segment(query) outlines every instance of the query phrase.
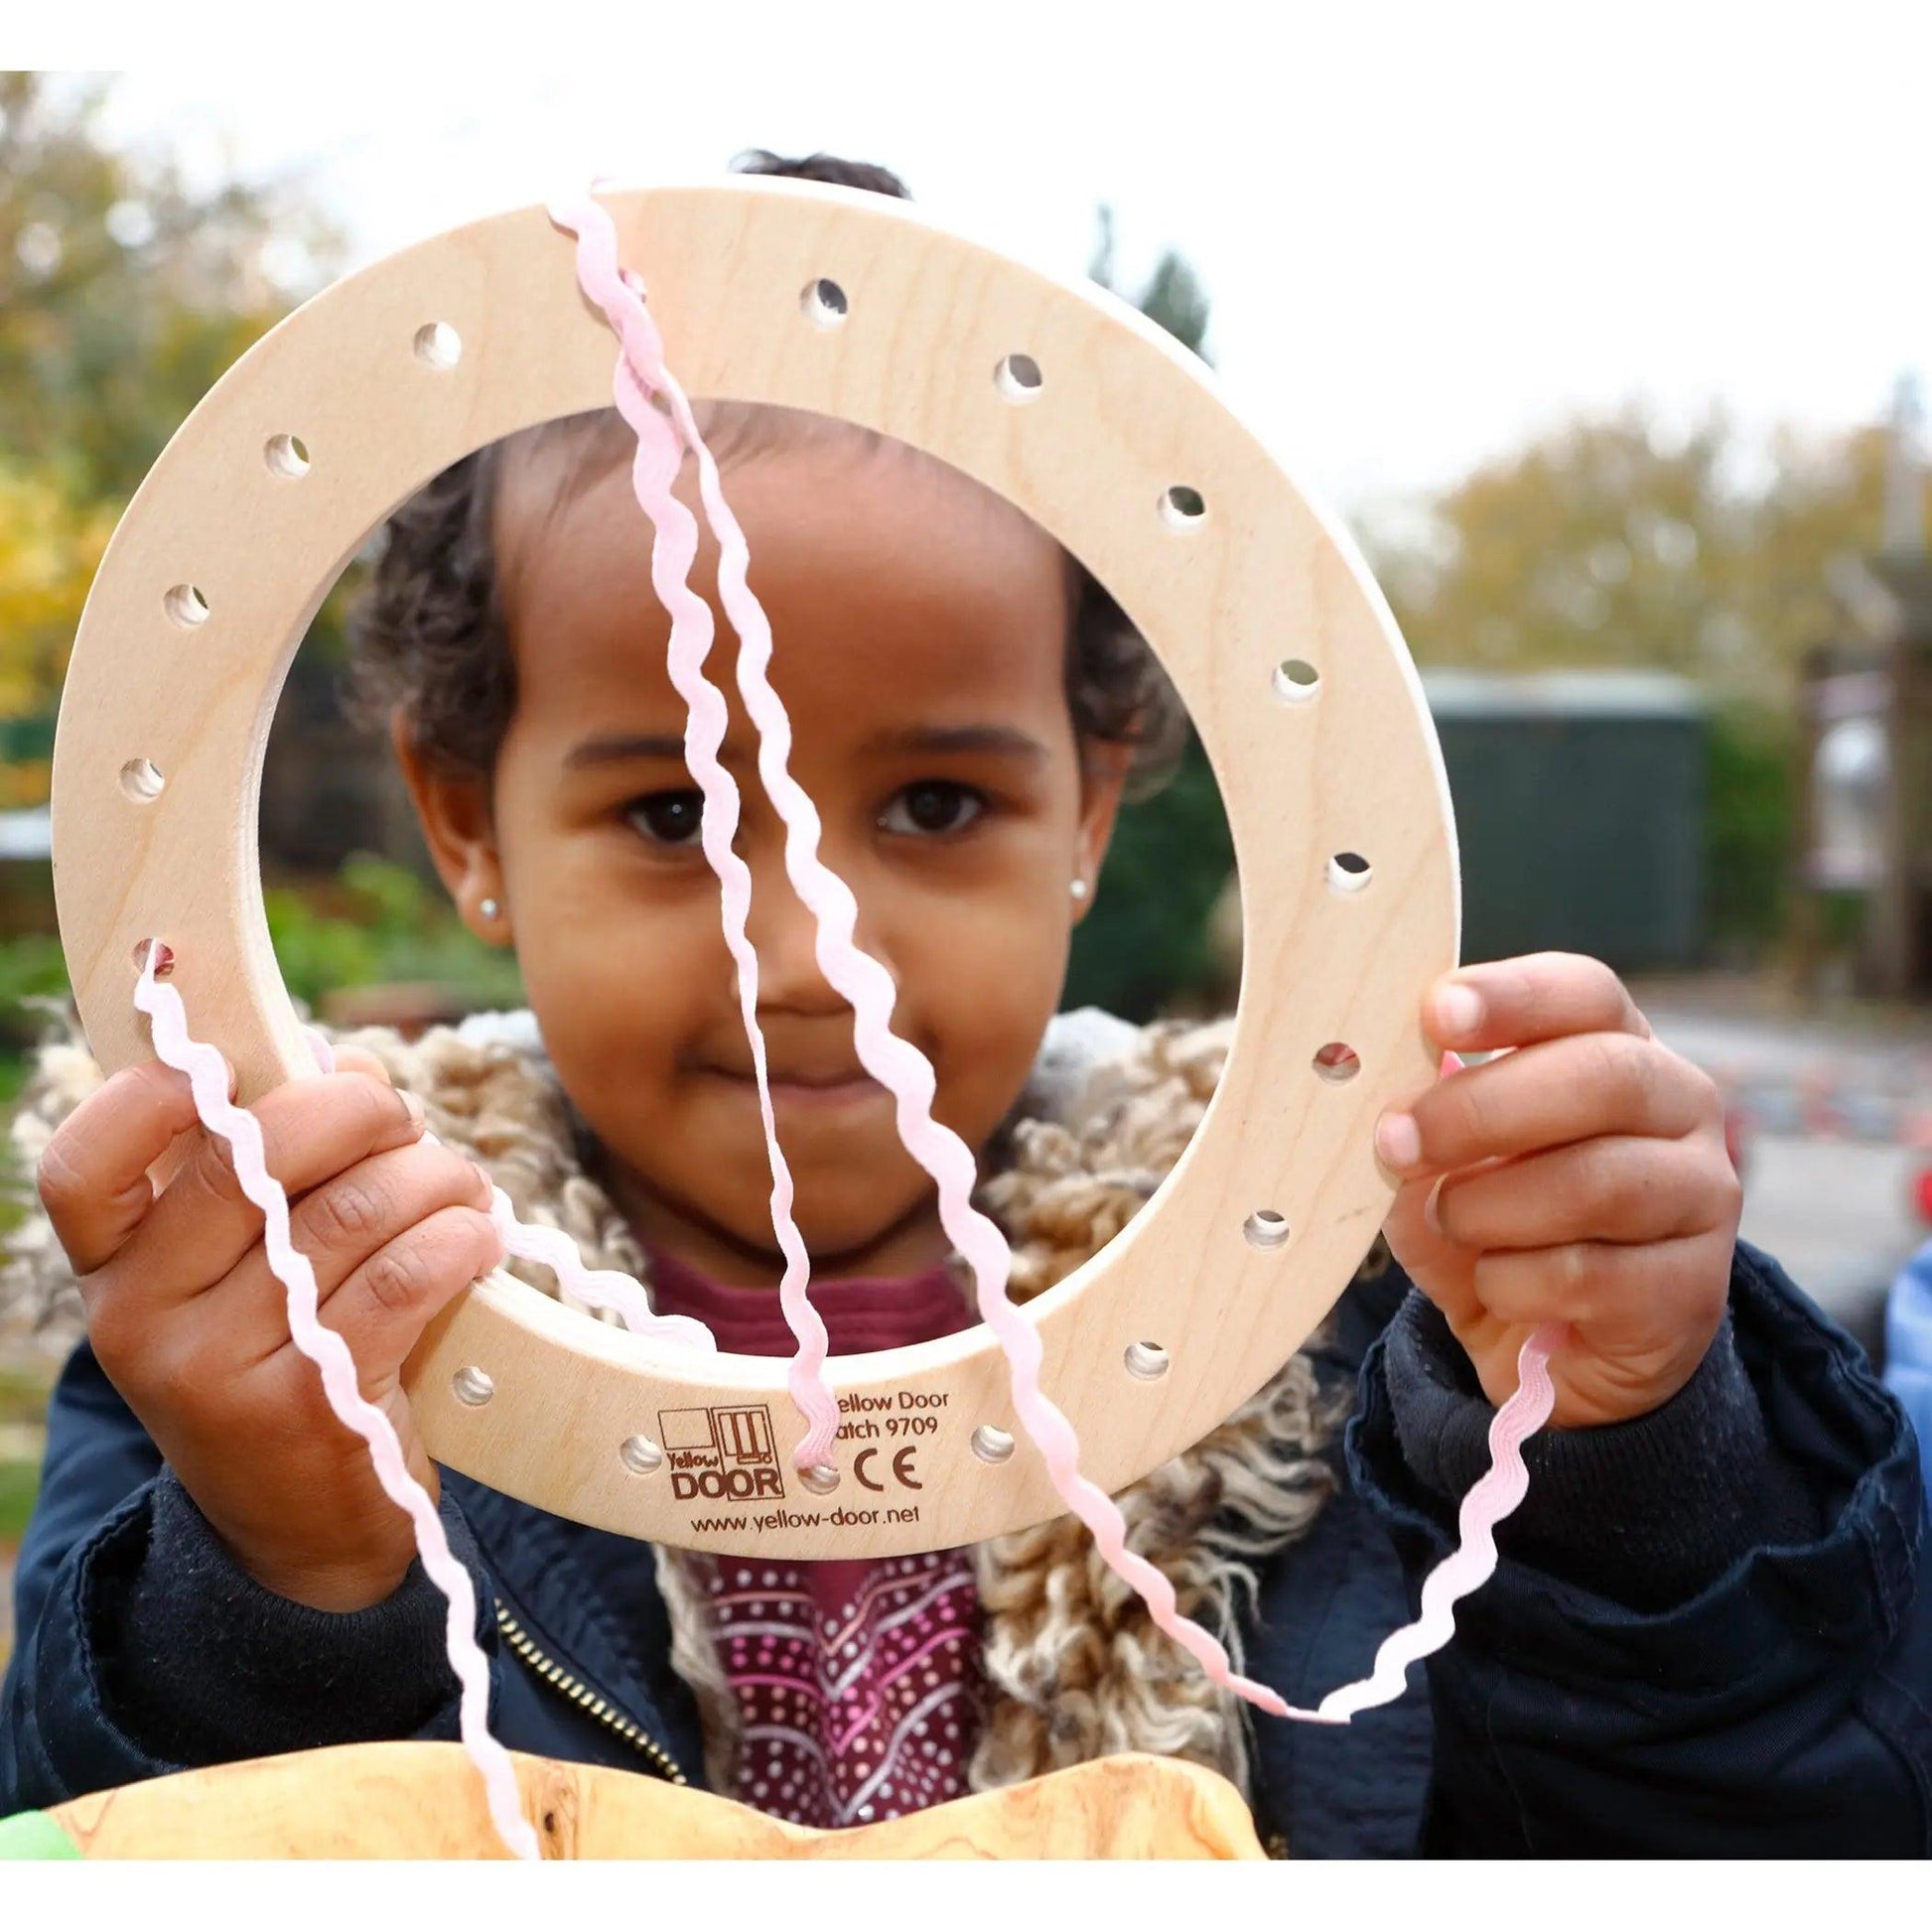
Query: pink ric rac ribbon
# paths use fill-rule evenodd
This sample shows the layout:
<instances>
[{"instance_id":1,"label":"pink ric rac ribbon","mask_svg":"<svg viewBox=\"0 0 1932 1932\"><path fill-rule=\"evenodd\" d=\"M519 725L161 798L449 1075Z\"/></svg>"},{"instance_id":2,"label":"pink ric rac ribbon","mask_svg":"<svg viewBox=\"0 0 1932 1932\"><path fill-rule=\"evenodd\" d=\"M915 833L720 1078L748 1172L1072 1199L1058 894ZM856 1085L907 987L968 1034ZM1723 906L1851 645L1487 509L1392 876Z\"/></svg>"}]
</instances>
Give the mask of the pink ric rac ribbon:
<instances>
[{"instance_id":1,"label":"pink ric rac ribbon","mask_svg":"<svg viewBox=\"0 0 1932 1932\"><path fill-rule=\"evenodd\" d=\"M735 966L741 1012L752 1054L771 1183L770 1213L783 1261L779 1304L797 1345L787 1371L789 1392L808 1425L794 1459L805 1472L830 1466L840 1413L824 1374L830 1341L822 1318L808 1298L810 1259L793 1217L794 1183L776 1134L764 1039L758 1018L759 960L747 932L753 885L749 868L734 848L741 812L741 792L718 757L728 725L727 702L703 671L716 631L710 608L688 583L699 540L698 520L673 491L684 454L678 431L701 449L684 396L663 372L657 333L618 262L615 230L603 208L587 196L552 205L552 219L578 233L579 281L623 338L613 380L616 405L638 441L631 477L637 500L653 529L652 584L671 621L667 663L672 682L687 705L686 764L702 795L700 845L720 883L724 936ZM652 405L648 388L671 394L680 413L676 430Z\"/></svg>"},{"instance_id":2,"label":"pink ric rac ribbon","mask_svg":"<svg viewBox=\"0 0 1932 1932\"><path fill-rule=\"evenodd\" d=\"M154 1047L161 1061L188 1074L198 1115L205 1126L227 1143L242 1191L265 1217L264 1243L270 1267L285 1289L292 1340L320 1371L327 1398L337 1417L368 1445L373 1466L386 1495L410 1518L424 1570L447 1600L446 1640L450 1661L461 1688L459 1725L463 1746L483 1779L491 1821L513 1856L533 1861L541 1858L537 1835L522 1814L510 1758L488 1730L488 1668L475 1634L478 1603L470 1574L452 1553L434 1501L407 1469L398 1437L388 1417L362 1397L352 1356L344 1339L318 1319L319 1293L312 1264L291 1242L287 1194L266 1169L260 1125L251 1113L230 1103L226 1067L218 1050L190 1036L180 993L157 978L157 967L171 956L163 945L149 944L134 994L135 1005L150 1018Z\"/></svg>"},{"instance_id":3,"label":"pink ric rac ribbon","mask_svg":"<svg viewBox=\"0 0 1932 1932\"><path fill-rule=\"evenodd\" d=\"M614 397L640 444L632 475L640 506L654 527L653 581L673 618L672 676L694 709L687 740L704 802L702 842L721 880L728 939L740 965L741 1004L755 1054L773 1176L773 1223L786 1258L784 1310L801 1346L792 1386L812 1428L799 1460L819 1460L828 1451L836 1417L823 1381L824 1331L806 1298L803 1248L789 1217L790 1182L776 1144L755 1012L756 960L745 934L750 873L729 851L740 807L736 787L716 762L725 720L722 700L698 668L711 637L710 615L685 581L696 546L695 519L671 492L684 444L697 458L700 499L720 546L719 597L742 642L736 669L739 694L758 731L759 775L784 826L787 879L816 921L818 966L855 1012L855 1047L866 1070L895 1096L900 1140L937 1186L942 1226L973 1272L979 1311L1008 1357L1016 1418L1043 1456L1056 1495L1091 1530L1104 1562L1144 1599L1158 1626L1189 1653L1217 1685L1278 1716L1334 1725L1403 1694L1407 1665L1439 1649L1453 1633L1452 1605L1494 1573L1494 1527L1520 1503L1528 1484L1520 1447L1549 1418L1555 1397L1547 1366L1558 1331L1540 1327L1522 1345L1518 1389L1494 1417L1489 1435L1492 1466L1463 1499L1459 1547L1425 1579L1419 1618L1384 1640L1367 1679L1331 1692L1312 1711L1291 1706L1269 1687L1235 1673L1226 1650L1208 1631L1178 1613L1173 1587L1158 1569L1127 1547L1124 1517L1108 1495L1079 1471L1076 1432L1040 1388L1041 1338L1006 1295L1012 1254L996 1225L972 1205L978 1175L970 1149L931 1115L936 1077L924 1055L890 1030L896 992L888 972L855 944L857 905L851 891L818 857L820 822L810 799L789 773L790 722L766 675L772 647L769 622L748 583L749 551L684 393L663 362L661 339L635 280L620 268L615 225L588 191L552 202L551 219L575 235L578 282L620 339ZM653 393L669 404L669 422L650 404Z\"/></svg>"}]
</instances>

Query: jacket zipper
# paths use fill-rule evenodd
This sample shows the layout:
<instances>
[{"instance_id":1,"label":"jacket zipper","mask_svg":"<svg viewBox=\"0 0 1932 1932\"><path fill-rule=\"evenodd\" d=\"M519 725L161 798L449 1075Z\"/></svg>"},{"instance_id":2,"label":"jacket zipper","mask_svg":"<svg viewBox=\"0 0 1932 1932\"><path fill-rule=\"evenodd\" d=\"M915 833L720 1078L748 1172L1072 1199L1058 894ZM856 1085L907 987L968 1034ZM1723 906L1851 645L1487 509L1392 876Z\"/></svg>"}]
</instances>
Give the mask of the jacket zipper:
<instances>
[{"instance_id":1,"label":"jacket zipper","mask_svg":"<svg viewBox=\"0 0 1932 1932\"><path fill-rule=\"evenodd\" d=\"M493 1604L499 1631L515 1653L546 1682L644 1755L668 1781L688 1786L688 1778L670 1754L631 1720L615 1709L612 1704L545 1654L532 1640L499 1598Z\"/></svg>"}]
</instances>

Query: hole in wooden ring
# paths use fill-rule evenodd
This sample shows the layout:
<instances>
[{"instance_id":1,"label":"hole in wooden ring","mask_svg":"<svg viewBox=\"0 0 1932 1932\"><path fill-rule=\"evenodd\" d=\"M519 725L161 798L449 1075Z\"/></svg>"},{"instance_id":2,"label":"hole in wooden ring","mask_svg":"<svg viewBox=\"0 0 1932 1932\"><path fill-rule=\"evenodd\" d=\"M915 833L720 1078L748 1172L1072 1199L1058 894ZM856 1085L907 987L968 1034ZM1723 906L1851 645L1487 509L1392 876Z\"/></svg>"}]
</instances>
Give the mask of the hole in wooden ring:
<instances>
[{"instance_id":1,"label":"hole in wooden ring","mask_svg":"<svg viewBox=\"0 0 1932 1932\"><path fill-rule=\"evenodd\" d=\"M1352 1047L1341 1041L1331 1041L1318 1048L1312 1057L1313 1070L1321 1078L1332 1083L1341 1083L1353 1079L1360 1071L1360 1058Z\"/></svg>"},{"instance_id":2,"label":"hole in wooden ring","mask_svg":"<svg viewBox=\"0 0 1932 1932\"><path fill-rule=\"evenodd\" d=\"M845 291L836 281L821 277L808 284L801 294L801 309L808 320L821 329L833 329L843 325L849 310L849 302Z\"/></svg>"},{"instance_id":3,"label":"hole in wooden ring","mask_svg":"<svg viewBox=\"0 0 1932 1932\"><path fill-rule=\"evenodd\" d=\"M173 972L174 956L172 949L164 942L149 938L137 942L132 950L132 960L137 975L145 969L149 948L154 948L156 957L155 970L156 979L166 978Z\"/></svg>"},{"instance_id":4,"label":"hole in wooden ring","mask_svg":"<svg viewBox=\"0 0 1932 1932\"><path fill-rule=\"evenodd\" d=\"M649 1438L640 1434L627 1437L620 1447L620 1459L627 1470L636 1475L648 1475L660 1467L663 1460L663 1452L659 1446Z\"/></svg>"},{"instance_id":5,"label":"hole in wooden ring","mask_svg":"<svg viewBox=\"0 0 1932 1932\"><path fill-rule=\"evenodd\" d=\"M1326 867L1327 882L1331 890L1345 894L1359 893L1368 886L1372 877L1372 867L1367 859L1354 852L1340 852L1331 856Z\"/></svg>"},{"instance_id":6,"label":"hole in wooden ring","mask_svg":"<svg viewBox=\"0 0 1932 1932\"><path fill-rule=\"evenodd\" d=\"M1205 520L1207 509L1204 497L1198 489L1189 485L1177 484L1167 488L1160 501L1160 512L1163 520L1170 528L1177 530L1192 530Z\"/></svg>"},{"instance_id":7,"label":"hole in wooden ring","mask_svg":"<svg viewBox=\"0 0 1932 1932\"><path fill-rule=\"evenodd\" d=\"M838 1487L840 1479L839 1471L834 1467L820 1464L798 1471L799 1479L804 1487L813 1494L822 1495L830 1494Z\"/></svg>"},{"instance_id":8,"label":"hole in wooden ring","mask_svg":"<svg viewBox=\"0 0 1932 1932\"><path fill-rule=\"evenodd\" d=\"M1156 1381L1166 1375L1171 1365L1170 1356L1164 1348L1154 1343L1138 1341L1129 1345L1124 1354L1124 1362L1128 1372L1139 1380Z\"/></svg>"},{"instance_id":9,"label":"hole in wooden ring","mask_svg":"<svg viewBox=\"0 0 1932 1932\"><path fill-rule=\"evenodd\" d=\"M1270 1251L1279 1249L1287 1243L1290 1235L1289 1223L1281 1213L1272 1209L1260 1209L1251 1214L1244 1223L1244 1236L1250 1245L1259 1250Z\"/></svg>"},{"instance_id":10,"label":"hole in wooden ring","mask_svg":"<svg viewBox=\"0 0 1932 1932\"><path fill-rule=\"evenodd\" d=\"M126 761L119 770L119 783L125 795L136 802L150 802L161 795L165 785L165 778L149 759L141 758Z\"/></svg>"},{"instance_id":11,"label":"hole in wooden ring","mask_svg":"<svg viewBox=\"0 0 1932 1932\"><path fill-rule=\"evenodd\" d=\"M1015 1440L1011 1434L992 1425L981 1425L974 1432L970 1440L970 1446L974 1454L985 1463L998 1465L1010 1459L1015 1450Z\"/></svg>"},{"instance_id":12,"label":"hole in wooden ring","mask_svg":"<svg viewBox=\"0 0 1932 1932\"><path fill-rule=\"evenodd\" d=\"M311 466L311 460L306 446L300 438L289 434L280 434L270 438L264 448L264 460L271 473L287 480L299 480L307 474Z\"/></svg>"},{"instance_id":13,"label":"hole in wooden ring","mask_svg":"<svg viewBox=\"0 0 1932 1932\"><path fill-rule=\"evenodd\" d=\"M1319 674L1311 664L1299 658L1290 658L1278 664L1271 675L1271 688L1278 701L1288 704L1304 704L1315 698L1319 685Z\"/></svg>"},{"instance_id":14,"label":"hole in wooden ring","mask_svg":"<svg viewBox=\"0 0 1932 1932\"><path fill-rule=\"evenodd\" d=\"M202 592L192 584L176 584L165 593L163 602L166 614L176 624L189 628L197 627L207 620L210 607Z\"/></svg>"},{"instance_id":15,"label":"hole in wooden ring","mask_svg":"<svg viewBox=\"0 0 1932 1932\"><path fill-rule=\"evenodd\" d=\"M413 349L418 360L431 369L442 372L454 369L460 360L462 352L462 340L457 331L448 324L437 322L425 325L417 330L413 339Z\"/></svg>"},{"instance_id":16,"label":"hole in wooden ring","mask_svg":"<svg viewBox=\"0 0 1932 1932\"><path fill-rule=\"evenodd\" d=\"M473 1364L460 1369L452 1379L452 1388L456 1399L467 1406L480 1407L485 1404L492 1398L494 1391L493 1379L481 1367Z\"/></svg>"},{"instance_id":17,"label":"hole in wooden ring","mask_svg":"<svg viewBox=\"0 0 1932 1932\"><path fill-rule=\"evenodd\" d=\"M1008 400L1018 403L1034 400L1042 386L1043 378L1038 363L1031 356L1021 352L1004 357L996 367L995 375L996 385Z\"/></svg>"}]
</instances>

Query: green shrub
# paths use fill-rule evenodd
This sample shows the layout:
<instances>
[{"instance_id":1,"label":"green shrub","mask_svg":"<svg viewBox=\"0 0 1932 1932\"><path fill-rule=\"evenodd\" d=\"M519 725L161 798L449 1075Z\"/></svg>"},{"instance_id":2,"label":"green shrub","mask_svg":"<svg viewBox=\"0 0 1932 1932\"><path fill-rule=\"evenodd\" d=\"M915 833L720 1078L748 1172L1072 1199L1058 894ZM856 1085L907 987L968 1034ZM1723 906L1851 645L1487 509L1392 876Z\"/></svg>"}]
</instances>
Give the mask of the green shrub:
<instances>
[{"instance_id":1,"label":"green shrub","mask_svg":"<svg viewBox=\"0 0 1932 1932\"><path fill-rule=\"evenodd\" d=\"M1707 845L1707 931L1716 953L1753 960L1762 956L1784 929L1793 857L1795 726L1787 715L1731 709L1713 716L1708 737Z\"/></svg>"},{"instance_id":2,"label":"green shrub","mask_svg":"<svg viewBox=\"0 0 1932 1932\"><path fill-rule=\"evenodd\" d=\"M522 1005L521 978L512 953L485 945L470 933L447 900L406 868L363 853L348 859L341 869L332 898L348 912L319 910L310 893L295 887L270 888L264 894L266 924L289 992L313 1012L330 990L389 982L432 982L449 987L476 1009ZM28 934L0 942L0 1106L16 1093L24 1076L23 1055L44 1031L44 1015L29 1003L36 998L68 999L69 985L61 942L54 934Z\"/></svg>"},{"instance_id":3,"label":"green shrub","mask_svg":"<svg viewBox=\"0 0 1932 1932\"><path fill-rule=\"evenodd\" d=\"M1233 869L1232 842L1213 773L1197 741L1192 741L1174 780L1157 795L1123 810L1091 912L1075 933L1063 1003L1069 1009L1093 1004L1130 1021L1147 1021L1204 988L1213 977L1207 917Z\"/></svg>"},{"instance_id":4,"label":"green shrub","mask_svg":"<svg viewBox=\"0 0 1932 1932\"><path fill-rule=\"evenodd\" d=\"M66 999L69 989L64 953L57 935L32 932L0 940L0 1057L30 1044L41 1031L41 1015L26 1003L36 997ZM11 1096L12 1088L0 1088L0 1103Z\"/></svg>"},{"instance_id":5,"label":"green shrub","mask_svg":"<svg viewBox=\"0 0 1932 1932\"><path fill-rule=\"evenodd\" d=\"M521 980L512 953L485 945L469 931L446 898L410 870L369 854L356 854L342 865L337 884L354 909L349 918L317 910L298 889L274 889L264 893L269 930L290 993L314 1007L329 990L385 982L432 982L451 987L477 1008L522 1005Z\"/></svg>"}]
</instances>

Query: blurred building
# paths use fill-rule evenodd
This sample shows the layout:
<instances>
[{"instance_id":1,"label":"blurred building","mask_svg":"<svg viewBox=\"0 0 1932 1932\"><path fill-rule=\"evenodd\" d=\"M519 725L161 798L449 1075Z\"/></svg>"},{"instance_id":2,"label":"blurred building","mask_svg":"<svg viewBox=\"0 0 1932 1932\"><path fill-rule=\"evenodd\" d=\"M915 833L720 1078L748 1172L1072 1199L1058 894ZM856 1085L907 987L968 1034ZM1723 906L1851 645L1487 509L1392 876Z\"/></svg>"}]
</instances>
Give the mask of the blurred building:
<instances>
[{"instance_id":1,"label":"blurred building","mask_svg":"<svg viewBox=\"0 0 1932 1932\"><path fill-rule=\"evenodd\" d=\"M1704 949L1704 842L1708 708L1694 685L1675 676L1627 670L1521 675L1441 669L1422 676L1448 770L1460 850L1463 901L1463 959L1473 961L1554 948L1598 956L1622 972L1696 965Z\"/></svg>"},{"instance_id":2,"label":"blurred building","mask_svg":"<svg viewBox=\"0 0 1932 1932\"><path fill-rule=\"evenodd\" d=\"M1923 476L1918 450L1919 411L1915 385L1903 382L1894 405L1882 548L1872 556L1844 560L1832 576L1839 616L1833 635L1807 653L1802 682L1800 970L1807 979L1818 980L1835 956L1835 927L1846 926L1853 976L1859 989L1891 998L1932 997L1932 561L1925 549Z\"/></svg>"},{"instance_id":3,"label":"blurred building","mask_svg":"<svg viewBox=\"0 0 1932 1932\"><path fill-rule=\"evenodd\" d=\"M1846 565L1837 576L1841 616L1837 634L1807 654L1803 679L1801 970L1817 979L1834 954L1834 928L1846 925L1854 981L1863 990L1889 997L1932 997L1932 557L1890 551ZM1835 921L1831 901L1850 908Z\"/></svg>"}]
</instances>

